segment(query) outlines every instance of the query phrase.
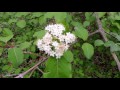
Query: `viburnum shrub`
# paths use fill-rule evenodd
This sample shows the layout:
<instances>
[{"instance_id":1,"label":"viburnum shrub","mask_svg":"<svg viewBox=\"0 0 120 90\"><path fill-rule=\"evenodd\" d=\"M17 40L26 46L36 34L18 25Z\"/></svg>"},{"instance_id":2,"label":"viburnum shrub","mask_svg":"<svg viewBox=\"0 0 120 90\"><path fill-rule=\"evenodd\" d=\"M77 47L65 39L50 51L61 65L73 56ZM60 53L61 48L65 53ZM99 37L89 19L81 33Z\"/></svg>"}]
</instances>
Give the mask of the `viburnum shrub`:
<instances>
[{"instance_id":1,"label":"viburnum shrub","mask_svg":"<svg viewBox=\"0 0 120 90\"><path fill-rule=\"evenodd\" d=\"M83 78L98 77L106 78L113 77L120 77L120 72L119 74L120 68L120 12L0 12L0 78L6 77L25 78L80 78L85 77Z\"/></svg>"},{"instance_id":2,"label":"viburnum shrub","mask_svg":"<svg viewBox=\"0 0 120 90\"><path fill-rule=\"evenodd\" d=\"M69 32L65 32L65 28L63 24L52 24L45 27L46 32L47 30L46 34L42 37L44 38L38 40L37 42L37 46L41 52L42 51L43 51L50 56L51 56L48 60L46 64L46 69L47 73L44 73L44 77L54 77L52 78L59 77L72 77L72 73L71 69L70 58L67 62L67 60L70 56L69 55L73 56L71 55L73 54L69 51L68 50L70 46L70 44L74 43L76 39L75 35ZM64 56L64 57L61 56L65 55ZM53 67L52 69L50 68ZM59 58L59 62L58 60Z\"/></svg>"}]
</instances>

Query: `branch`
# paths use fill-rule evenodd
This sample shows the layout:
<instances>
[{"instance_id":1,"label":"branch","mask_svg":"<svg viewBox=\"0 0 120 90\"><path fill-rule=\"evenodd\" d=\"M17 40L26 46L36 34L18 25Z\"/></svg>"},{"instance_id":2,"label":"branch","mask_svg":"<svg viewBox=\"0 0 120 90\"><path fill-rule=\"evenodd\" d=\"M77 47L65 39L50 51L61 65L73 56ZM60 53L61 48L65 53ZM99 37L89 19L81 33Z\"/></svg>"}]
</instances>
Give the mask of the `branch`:
<instances>
[{"instance_id":1,"label":"branch","mask_svg":"<svg viewBox=\"0 0 120 90\"><path fill-rule=\"evenodd\" d=\"M35 53L23 51L25 52L22 53L27 54L32 54L36 56L40 56L39 55Z\"/></svg>"},{"instance_id":2,"label":"branch","mask_svg":"<svg viewBox=\"0 0 120 90\"><path fill-rule=\"evenodd\" d=\"M46 58L42 58L42 60L41 60L31 68L28 70L22 73L15 77L16 78L23 78L24 76L35 68L39 66L37 65L39 65L48 59Z\"/></svg>"},{"instance_id":3,"label":"branch","mask_svg":"<svg viewBox=\"0 0 120 90\"><path fill-rule=\"evenodd\" d=\"M97 33L99 33L99 29L95 31L94 32L89 34L89 36L91 36Z\"/></svg>"},{"instance_id":4,"label":"branch","mask_svg":"<svg viewBox=\"0 0 120 90\"><path fill-rule=\"evenodd\" d=\"M102 28L102 24L98 16L98 13L96 11L95 14L98 26L99 30L98 30L102 36L105 42L109 41L108 40L108 38L106 37L104 29ZM120 62L117 56L114 52L111 52L112 56L117 64L118 68L119 72L120 70Z\"/></svg>"},{"instance_id":5,"label":"branch","mask_svg":"<svg viewBox=\"0 0 120 90\"><path fill-rule=\"evenodd\" d=\"M105 42L108 41L107 37L106 37L103 27L102 29L102 24L98 16L97 11L95 14L98 26L100 34L101 34Z\"/></svg>"},{"instance_id":6,"label":"branch","mask_svg":"<svg viewBox=\"0 0 120 90\"><path fill-rule=\"evenodd\" d=\"M44 72L38 67L37 66L37 70L43 74Z\"/></svg>"},{"instance_id":7,"label":"branch","mask_svg":"<svg viewBox=\"0 0 120 90\"><path fill-rule=\"evenodd\" d=\"M13 77L18 75L16 74L10 74L3 76L4 77Z\"/></svg>"},{"instance_id":8,"label":"branch","mask_svg":"<svg viewBox=\"0 0 120 90\"><path fill-rule=\"evenodd\" d=\"M30 78L36 69L35 67L31 72L29 76L29 78Z\"/></svg>"}]
</instances>

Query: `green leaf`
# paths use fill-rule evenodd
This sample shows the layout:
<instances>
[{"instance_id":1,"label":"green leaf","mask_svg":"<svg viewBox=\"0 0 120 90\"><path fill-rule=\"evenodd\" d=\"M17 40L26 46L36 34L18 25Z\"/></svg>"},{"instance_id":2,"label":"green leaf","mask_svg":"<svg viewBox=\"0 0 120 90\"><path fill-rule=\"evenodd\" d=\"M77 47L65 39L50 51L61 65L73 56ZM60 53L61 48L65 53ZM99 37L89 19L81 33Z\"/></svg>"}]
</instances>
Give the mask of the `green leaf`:
<instances>
[{"instance_id":1,"label":"green leaf","mask_svg":"<svg viewBox=\"0 0 120 90\"><path fill-rule=\"evenodd\" d=\"M72 76L71 63L70 63L63 57L62 57L58 60L54 59L56 58L50 57L46 63L46 72L43 76L45 77L43 78L71 78Z\"/></svg>"},{"instance_id":2,"label":"green leaf","mask_svg":"<svg viewBox=\"0 0 120 90\"><path fill-rule=\"evenodd\" d=\"M0 48L0 57L2 55L3 49L4 48Z\"/></svg>"},{"instance_id":3,"label":"green leaf","mask_svg":"<svg viewBox=\"0 0 120 90\"><path fill-rule=\"evenodd\" d=\"M119 43L115 43L112 41L108 41L103 45L106 47L110 47L110 50L111 52L120 51L120 48Z\"/></svg>"},{"instance_id":4,"label":"green leaf","mask_svg":"<svg viewBox=\"0 0 120 90\"><path fill-rule=\"evenodd\" d=\"M88 36L88 32L85 28L81 27L79 29L78 27L75 31L76 36L77 36L85 41L87 40Z\"/></svg>"},{"instance_id":5,"label":"green leaf","mask_svg":"<svg viewBox=\"0 0 120 90\"><path fill-rule=\"evenodd\" d=\"M26 25L26 21L24 20L19 20L16 25L21 28L24 28Z\"/></svg>"},{"instance_id":6,"label":"green leaf","mask_svg":"<svg viewBox=\"0 0 120 90\"><path fill-rule=\"evenodd\" d=\"M29 59L30 54L24 54L24 59Z\"/></svg>"},{"instance_id":7,"label":"green leaf","mask_svg":"<svg viewBox=\"0 0 120 90\"><path fill-rule=\"evenodd\" d=\"M5 59L1 58L2 59L2 63L5 64L9 61L8 60L4 58Z\"/></svg>"},{"instance_id":8,"label":"green leaf","mask_svg":"<svg viewBox=\"0 0 120 90\"><path fill-rule=\"evenodd\" d=\"M80 65L83 65L84 61L83 63L83 60L79 60Z\"/></svg>"},{"instance_id":9,"label":"green leaf","mask_svg":"<svg viewBox=\"0 0 120 90\"><path fill-rule=\"evenodd\" d=\"M0 26L0 34L2 32L2 28Z\"/></svg>"},{"instance_id":10,"label":"green leaf","mask_svg":"<svg viewBox=\"0 0 120 90\"><path fill-rule=\"evenodd\" d=\"M119 15L115 15L115 20L120 20L120 16Z\"/></svg>"},{"instance_id":11,"label":"green leaf","mask_svg":"<svg viewBox=\"0 0 120 90\"><path fill-rule=\"evenodd\" d=\"M107 12L98 12L98 14L99 18L103 17L106 13Z\"/></svg>"},{"instance_id":12,"label":"green leaf","mask_svg":"<svg viewBox=\"0 0 120 90\"><path fill-rule=\"evenodd\" d=\"M11 48L13 49L9 49L8 52L8 58L13 65L14 67L18 67L19 65L23 63L24 55L21 49L19 48Z\"/></svg>"},{"instance_id":13,"label":"green leaf","mask_svg":"<svg viewBox=\"0 0 120 90\"><path fill-rule=\"evenodd\" d=\"M120 51L120 46L116 44L111 44L110 49L111 52Z\"/></svg>"},{"instance_id":14,"label":"green leaf","mask_svg":"<svg viewBox=\"0 0 120 90\"><path fill-rule=\"evenodd\" d=\"M84 43L82 46L83 51L85 56L86 56L87 59L91 59L92 55L93 57L94 52L94 48L91 44L87 43Z\"/></svg>"},{"instance_id":15,"label":"green leaf","mask_svg":"<svg viewBox=\"0 0 120 90\"><path fill-rule=\"evenodd\" d=\"M21 72L21 68L19 68L15 70L15 74L19 74Z\"/></svg>"},{"instance_id":16,"label":"green leaf","mask_svg":"<svg viewBox=\"0 0 120 90\"><path fill-rule=\"evenodd\" d=\"M20 48L23 50L29 48L31 44L31 42L25 42L20 44Z\"/></svg>"},{"instance_id":17,"label":"green leaf","mask_svg":"<svg viewBox=\"0 0 120 90\"><path fill-rule=\"evenodd\" d=\"M70 23L74 26L75 26L76 29L79 29L82 25L82 23L73 21Z\"/></svg>"},{"instance_id":18,"label":"green leaf","mask_svg":"<svg viewBox=\"0 0 120 90\"><path fill-rule=\"evenodd\" d=\"M38 37L36 38L42 39L43 37L46 33L46 31L44 30L40 30L42 31L35 32L33 36L34 37Z\"/></svg>"},{"instance_id":19,"label":"green leaf","mask_svg":"<svg viewBox=\"0 0 120 90\"><path fill-rule=\"evenodd\" d=\"M17 12L15 15L15 17L19 17L28 15L30 13L28 12Z\"/></svg>"},{"instance_id":20,"label":"green leaf","mask_svg":"<svg viewBox=\"0 0 120 90\"><path fill-rule=\"evenodd\" d=\"M119 43L115 43L112 41L108 41L103 45L106 47L110 47L110 50L111 52L120 51L120 48Z\"/></svg>"},{"instance_id":21,"label":"green leaf","mask_svg":"<svg viewBox=\"0 0 120 90\"><path fill-rule=\"evenodd\" d=\"M3 35L5 36L0 36L0 41L7 43L12 37L13 39L13 35L12 31L8 28L4 28L3 31Z\"/></svg>"},{"instance_id":22,"label":"green leaf","mask_svg":"<svg viewBox=\"0 0 120 90\"><path fill-rule=\"evenodd\" d=\"M10 24L13 23L17 22L17 19L9 19L8 23Z\"/></svg>"},{"instance_id":23,"label":"green leaf","mask_svg":"<svg viewBox=\"0 0 120 90\"><path fill-rule=\"evenodd\" d=\"M58 24L59 23L60 23L64 21L67 16L67 13L65 12L47 12L44 17L44 19L50 18L54 17Z\"/></svg>"},{"instance_id":24,"label":"green leaf","mask_svg":"<svg viewBox=\"0 0 120 90\"><path fill-rule=\"evenodd\" d=\"M44 24L46 21L46 19L44 19L44 16L41 16L39 19L39 21L40 25Z\"/></svg>"},{"instance_id":25,"label":"green leaf","mask_svg":"<svg viewBox=\"0 0 120 90\"><path fill-rule=\"evenodd\" d=\"M115 43L112 41L108 41L104 43L105 48L106 47L109 47L113 44Z\"/></svg>"},{"instance_id":26,"label":"green leaf","mask_svg":"<svg viewBox=\"0 0 120 90\"><path fill-rule=\"evenodd\" d=\"M37 56L33 54L32 55L31 53L30 58L35 59L37 58Z\"/></svg>"},{"instance_id":27,"label":"green leaf","mask_svg":"<svg viewBox=\"0 0 120 90\"><path fill-rule=\"evenodd\" d=\"M95 40L94 45L96 46L100 46L104 45L104 42L103 41L98 39L99 40Z\"/></svg>"},{"instance_id":28,"label":"green leaf","mask_svg":"<svg viewBox=\"0 0 120 90\"><path fill-rule=\"evenodd\" d=\"M36 48L36 45L32 45L30 48L30 51L35 52Z\"/></svg>"},{"instance_id":29,"label":"green leaf","mask_svg":"<svg viewBox=\"0 0 120 90\"><path fill-rule=\"evenodd\" d=\"M4 71L9 69L11 67L8 65L6 65L2 67L3 72Z\"/></svg>"},{"instance_id":30,"label":"green leaf","mask_svg":"<svg viewBox=\"0 0 120 90\"><path fill-rule=\"evenodd\" d=\"M118 22L112 21L112 25L118 27L116 28L120 29L120 24Z\"/></svg>"},{"instance_id":31,"label":"green leaf","mask_svg":"<svg viewBox=\"0 0 120 90\"><path fill-rule=\"evenodd\" d=\"M39 12L34 12L32 16L32 18L37 17L39 17L43 15L43 13Z\"/></svg>"},{"instance_id":32,"label":"green leaf","mask_svg":"<svg viewBox=\"0 0 120 90\"><path fill-rule=\"evenodd\" d=\"M120 20L120 13L118 12L109 12L110 15L109 16L111 20Z\"/></svg>"},{"instance_id":33,"label":"green leaf","mask_svg":"<svg viewBox=\"0 0 120 90\"><path fill-rule=\"evenodd\" d=\"M72 16L69 14L68 13L66 20L66 22L71 23L69 22L73 21Z\"/></svg>"},{"instance_id":34,"label":"green leaf","mask_svg":"<svg viewBox=\"0 0 120 90\"><path fill-rule=\"evenodd\" d=\"M90 22L89 21L85 21L83 24L84 27L86 27L90 25Z\"/></svg>"},{"instance_id":35,"label":"green leaf","mask_svg":"<svg viewBox=\"0 0 120 90\"><path fill-rule=\"evenodd\" d=\"M63 54L65 55L63 55L65 59L69 62L72 62L73 60L73 53L69 50L68 50Z\"/></svg>"},{"instance_id":36,"label":"green leaf","mask_svg":"<svg viewBox=\"0 0 120 90\"><path fill-rule=\"evenodd\" d=\"M120 40L120 35L116 34L118 33L113 33L111 32L110 34L115 37L119 42Z\"/></svg>"},{"instance_id":37,"label":"green leaf","mask_svg":"<svg viewBox=\"0 0 120 90\"><path fill-rule=\"evenodd\" d=\"M94 17L92 12L85 12L85 16L86 20L91 22L95 20L95 17Z\"/></svg>"},{"instance_id":38,"label":"green leaf","mask_svg":"<svg viewBox=\"0 0 120 90\"><path fill-rule=\"evenodd\" d=\"M112 61L111 64L112 66L116 66L116 62L114 61Z\"/></svg>"}]
</instances>

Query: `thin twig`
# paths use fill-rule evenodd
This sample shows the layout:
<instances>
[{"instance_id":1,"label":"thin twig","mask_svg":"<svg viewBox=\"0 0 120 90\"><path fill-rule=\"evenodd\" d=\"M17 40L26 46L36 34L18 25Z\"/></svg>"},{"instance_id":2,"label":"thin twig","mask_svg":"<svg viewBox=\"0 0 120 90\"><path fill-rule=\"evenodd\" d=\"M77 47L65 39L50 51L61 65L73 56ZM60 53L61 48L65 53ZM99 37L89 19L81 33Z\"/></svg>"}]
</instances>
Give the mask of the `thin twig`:
<instances>
[{"instance_id":1,"label":"thin twig","mask_svg":"<svg viewBox=\"0 0 120 90\"><path fill-rule=\"evenodd\" d=\"M38 67L37 66L37 70L41 72L43 75L44 72Z\"/></svg>"},{"instance_id":2,"label":"thin twig","mask_svg":"<svg viewBox=\"0 0 120 90\"><path fill-rule=\"evenodd\" d=\"M109 41L108 40L108 38L106 36L104 29L102 28L102 24L98 16L98 15L97 11L95 14L98 26L100 34L101 34L105 42ZM116 62L118 67L119 72L120 70L120 62L116 54L114 53L116 52L111 52L112 56Z\"/></svg>"},{"instance_id":3,"label":"thin twig","mask_svg":"<svg viewBox=\"0 0 120 90\"><path fill-rule=\"evenodd\" d=\"M98 16L97 11L95 14L98 26L100 34L101 34L105 42L108 41L108 40L104 31L102 27L102 24Z\"/></svg>"},{"instance_id":4,"label":"thin twig","mask_svg":"<svg viewBox=\"0 0 120 90\"><path fill-rule=\"evenodd\" d=\"M15 77L16 78L23 78L24 76L25 75L35 68L42 63L48 59L46 58L42 58L42 60L41 60L31 68L28 70L22 73Z\"/></svg>"},{"instance_id":5,"label":"thin twig","mask_svg":"<svg viewBox=\"0 0 120 90\"><path fill-rule=\"evenodd\" d=\"M89 34L89 36L91 36L97 33L99 33L99 30L97 30L94 32Z\"/></svg>"},{"instance_id":6,"label":"thin twig","mask_svg":"<svg viewBox=\"0 0 120 90\"><path fill-rule=\"evenodd\" d=\"M36 69L35 67L31 72L29 76L29 78L30 78Z\"/></svg>"},{"instance_id":7,"label":"thin twig","mask_svg":"<svg viewBox=\"0 0 120 90\"><path fill-rule=\"evenodd\" d=\"M40 56L38 54L30 52L25 52L25 51L22 53L27 54L32 54L38 56Z\"/></svg>"},{"instance_id":8,"label":"thin twig","mask_svg":"<svg viewBox=\"0 0 120 90\"><path fill-rule=\"evenodd\" d=\"M18 75L16 74L10 74L3 76L4 77L13 77Z\"/></svg>"},{"instance_id":9,"label":"thin twig","mask_svg":"<svg viewBox=\"0 0 120 90\"><path fill-rule=\"evenodd\" d=\"M43 74L44 72L39 68L38 67L38 66L32 70L29 76L29 78L30 78L36 69Z\"/></svg>"}]
</instances>

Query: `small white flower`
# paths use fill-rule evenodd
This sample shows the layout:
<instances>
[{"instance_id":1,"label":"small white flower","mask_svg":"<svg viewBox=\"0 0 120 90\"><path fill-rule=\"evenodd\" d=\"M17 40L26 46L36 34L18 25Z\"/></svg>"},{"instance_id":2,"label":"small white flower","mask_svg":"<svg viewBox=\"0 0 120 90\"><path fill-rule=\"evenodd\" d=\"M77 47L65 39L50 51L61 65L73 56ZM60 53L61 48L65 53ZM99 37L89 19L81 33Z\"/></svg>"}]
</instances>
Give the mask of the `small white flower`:
<instances>
[{"instance_id":1,"label":"small white flower","mask_svg":"<svg viewBox=\"0 0 120 90\"><path fill-rule=\"evenodd\" d=\"M51 51L50 54L50 56L54 57L55 56L55 52L53 51Z\"/></svg>"},{"instance_id":2,"label":"small white flower","mask_svg":"<svg viewBox=\"0 0 120 90\"><path fill-rule=\"evenodd\" d=\"M42 40L39 39L37 42L37 48L38 46L39 50L43 50L42 45L42 43L43 45Z\"/></svg>"},{"instance_id":3,"label":"small white flower","mask_svg":"<svg viewBox=\"0 0 120 90\"><path fill-rule=\"evenodd\" d=\"M41 44L42 46L42 40L39 39L37 42L37 43L38 48Z\"/></svg>"},{"instance_id":4,"label":"small white flower","mask_svg":"<svg viewBox=\"0 0 120 90\"><path fill-rule=\"evenodd\" d=\"M43 48L46 53L48 53L52 50L51 49L50 45L44 45Z\"/></svg>"},{"instance_id":5,"label":"small white flower","mask_svg":"<svg viewBox=\"0 0 120 90\"><path fill-rule=\"evenodd\" d=\"M56 47L60 44L56 41L55 41L51 43L53 44L52 45L55 47Z\"/></svg>"},{"instance_id":6,"label":"small white flower","mask_svg":"<svg viewBox=\"0 0 120 90\"><path fill-rule=\"evenodd\" d=\"M65 35L61 35L57 38L61 41L59 42L64 42L66 37Z\"/></svg>"},{"instance_id":7,"label":"small white flower","mask_svg":"<svg viewBox=\"0 0 120 90\"><path fill-rule=\"evenodd\" d=\"M48 33L47 32L43 38L44 43L48 45L49 44L52 42L52 35Z\"/></svg>"},{"instance_id":8,"label":"small white flower","mask_svg":"<svg viewBox=\"0 0 120 90\"><path fill-rule=\"evenodd\" d=\"M69 43L73 43L75 40L76 39L74 34L71 34L69 31L67 34L66 32L66 36L65 40L67 44Z\"/></svg>"},{"instance_id":9,"label":"small white flower","mask_svg":"<svg viewBox=\"0 0 120 90\"><path fill-rule=\"evenodd\" d=\"M46 28L45 26L45 30L50 31L48 32L55 36L60 36L65 29L63 25L61 24L55 24L53 25L48 25Z\"/></svg>"},{"instance_id":10,"label":"small white flower","mask_svg":"<svg viewBox=\"0 0 120 90\"><path fill-rule=\"evenodd\" d=\"M59 53L56 53L56 59L58 59L64 54Z\"/></svg>"},{"instance_id":11,"label":"small white flower","mask_svg":"<svg viewBox=\"0 0 120 90\"><path fill-rule=\"evenodd\" d=\"M62 44L59 44L59 46L55 48L55 52L59 55L62 56L60 55L64 55L63 54L66 49L66 45L64 43L60 43Z\"/></svg>"},{"instance_id":12,"label":"small white flower","mask_svg":"<svg viewBox=\"0 0 120 90\"><path fill-rule=\"evenodd\" d=\"M38 50L45 51L45 53L53 57L56 57L58 60L62 55L63 57L64 52L68 50L69 46L69 43L73 43L74 42L76 38L75 35L70 33L71 32L66 33L66 35L63 34L63 32L65 29L65 27L61 24L51 24L53 25L49 25L45 27L45 31L46 30L48 31L43 38L38 40L37 45L37 47L40 49Z\"/></svg>"},{"instance_id":13,"label":"small white flower","mask_svg":"<svg viewBox=\"0 0 120 90\"><path fill-rule=\"evenodd\" d=\"M69 47L70 46L66 44L65 47L65 51L67 51Z\"/></svg>"}]
</instances>

